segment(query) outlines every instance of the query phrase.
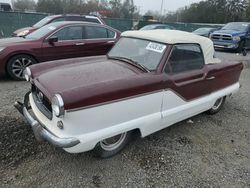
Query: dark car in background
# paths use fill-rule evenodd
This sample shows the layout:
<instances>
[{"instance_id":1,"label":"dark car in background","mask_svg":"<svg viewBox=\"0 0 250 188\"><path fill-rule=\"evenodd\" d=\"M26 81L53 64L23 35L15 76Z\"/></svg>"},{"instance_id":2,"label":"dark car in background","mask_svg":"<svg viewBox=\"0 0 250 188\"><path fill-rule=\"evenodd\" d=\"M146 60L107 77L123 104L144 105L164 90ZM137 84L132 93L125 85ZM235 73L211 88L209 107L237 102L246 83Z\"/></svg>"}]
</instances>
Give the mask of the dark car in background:
<instances>
[{"instance_id":1,"label":"dark car in background","mask_svg":"<svg viewBox=\"0 0 250 188\"><path fill-rule=\"evenodd\" d=\"M212 33L210 38L211 38L214 44L214 47L218 49L225 49L232 50L238 52L242 52L243 50L243 48L249 48L250 46L250 22L232 22L227 24L219 30Z\"/></svg>"},{"instance_id":2,"label":"dark car in background","mask_svg":"<svg viewBox=\"0 0 250 188\"><path fill-rule=\"evenodd\" d=\"M44 18L35 24L31 27L27 27L19 29L13 32L12 36L17 36L21 37L25 36L38 29L44 26L45 25L56 22L63 21L79 21L96 23L101 24L105 24L105 22L100 18L95 16L83 15L76 15L68 14L66 15L58 15L48 16Z\"/></svg>"},{"instance_id":3,"label":"dark car in background","mask_svg":"<svg viewBox=\"0 0 250 188\"><path fill-rule=\"evenodd\" d=\"M166 29L175 30L175 28L171 26L164 24L150 24L152 25L147 25L143 27L140 29L138 30L151 30L162 29Z\"/></svg>"},{"instance_id":4,"label":"dark car in background","mask_svg":"<svg viewBox=\"0 0 250 188\"><path fill-rule=\"evenodd\" d=\"M24 80L24 72L25 68L33 64L41 62L63 59L99 55L105 55L111 48L120 36L120 32L108 26L99 24L83 22L56 22L44 26L23 38L19 37L0 39L0 74L7 74L16 80Z\"/></svg>"},{"instance_id":5,"label":"dark car in background","mask_svg":"<svg viewBox=\"0 0 250 188\"><path fill-rule=\"evenodd\" d=\"M200 28L199 28L192 32L192 33L202 36L206 37L210 37L210 34L217 30L218 30L218 28L204 27Z\"/></svg>"},{"instance_id":6,"label":"dark car in background","mask_svg":"<svg viewBox=\"0 0 250 188\"><path fill-rule=\"evenodd\" d=\"M8 3L4 3L0 2L0 11L12 11L11 5Z\"/></svg>"}]
</instances>

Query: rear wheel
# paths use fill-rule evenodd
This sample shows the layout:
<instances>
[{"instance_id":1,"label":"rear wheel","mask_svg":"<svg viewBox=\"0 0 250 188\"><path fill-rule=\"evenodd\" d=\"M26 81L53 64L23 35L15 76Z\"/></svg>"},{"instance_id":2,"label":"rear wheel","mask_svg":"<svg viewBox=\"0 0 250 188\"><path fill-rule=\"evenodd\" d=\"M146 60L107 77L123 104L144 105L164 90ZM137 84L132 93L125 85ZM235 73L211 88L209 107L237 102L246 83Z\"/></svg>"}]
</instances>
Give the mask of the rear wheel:
<instances>
[{"instance_id":1,"label":"rear wheel","mask_svg":"<svg viewBox=\"0 0 250 188\"><path fill-rule=\"evenodd\" d=\"M17 55L15 56L14 56L8 61L7 66L7 71L10 76L15 80L25 80L24 75L24 70L29 66L36 63L36 60L32 57L28 55Z\"/></svg>"},{"instance_id":2,"label":"rear wheel","mask_svg":"<svg viewBox=\"0 0 250 188\"><path fill-rule=\"evenodd\" d=\"M225 102L226 97L222 97L222 98L217 99L214 105L208 112L208 113L212 115L218 113L221 109L223 106L223 105Z\"/></svg>"},{"instance_id":3,"label":"rear wheel","mask_svg":"<svg viewBox=\"0 0 250 188\"><path fill-rule=\"evenodd\" d=\"M94 150L95 155L98 157L104 158L108 158L113 156L115 155L125 148L128 143L131 139L132 135L132 132L127 132L120 134L113 137L112 137L105 139L98 143Z\"/></svg>"}]
</instances>

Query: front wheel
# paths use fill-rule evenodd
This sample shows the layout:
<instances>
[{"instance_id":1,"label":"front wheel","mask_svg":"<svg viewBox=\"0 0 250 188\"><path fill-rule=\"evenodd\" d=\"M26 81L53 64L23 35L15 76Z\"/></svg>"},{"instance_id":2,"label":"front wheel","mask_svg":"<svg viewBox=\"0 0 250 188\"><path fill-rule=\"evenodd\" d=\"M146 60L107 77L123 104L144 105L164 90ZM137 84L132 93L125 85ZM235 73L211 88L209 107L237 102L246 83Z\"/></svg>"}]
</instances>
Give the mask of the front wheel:
<instances>
[{"instance_id":1,"label":"front wheel","mask_svg":"<svg viewBox=\"0 0 250 188\"><path fill-rule=\"evenodd\" d=\"M238 48L236 50L237 53L242 53L243 51L245 42L244 41L240 41L239 44Z\"/></svg>"},{"instance_id":2,"label":"front wheel","mask_svg":"<svg viewBox=\"0 0 250 188\"><path fill-rule=\"evenodd\" d=\"M28 55L16 55L9 60L7 64L7 71L10 76L15 80L25 80L24 75L24 70L29 66L36 63L36 60L32 57Z\"/></svg>"},{"instance_id":3,"label":"front wheel","mask_svg":"<svg viewBox=\"0 0 250 188\"><path fill-rule=\"evenodd\" d=\"M226 97L222 97L222 98L217 99L214 105L208 112L208 113L212 115L218 113L221 109L222 108L224 103L225 103Z\"/></svg>"},{"instance_id":4,"label":"front wheel","mask_svg":"<svg viewBox=\"0 0 250 188\"><path fill-rule=\"evenodd\" d=\"M104 158L108 158L113 156L115 155L125 148L128 143L131 139L132 135L132 132L127 132L120 134L113 137L112 137L105 139L98 143L94 150L95 155L98 157Z\"/></svg>"}]
</instances>

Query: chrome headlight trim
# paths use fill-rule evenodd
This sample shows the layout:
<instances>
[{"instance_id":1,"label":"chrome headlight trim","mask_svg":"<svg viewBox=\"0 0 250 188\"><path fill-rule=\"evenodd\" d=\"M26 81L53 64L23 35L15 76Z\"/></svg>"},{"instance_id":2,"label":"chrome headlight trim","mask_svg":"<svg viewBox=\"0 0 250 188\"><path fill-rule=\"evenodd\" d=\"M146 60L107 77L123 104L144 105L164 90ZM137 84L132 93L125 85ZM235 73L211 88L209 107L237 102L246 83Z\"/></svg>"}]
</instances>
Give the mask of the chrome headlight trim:
<instances>
[{"instance_id":1,"label":"chrome headlight trim","mask_svg":"<svg viewBox=\"0 0 250 188\"><path fill-rule=\"evenodd\" d=\"M24 76L27 82L29 82L31 79L31 75L32 75L31 71L29 67L27 67L24 72Z\"/></svg>"},{"instance_id":2,"label":"chrome headlight trim","mask_svg":"<svg viewBox=\"0 0 250 188\"><path fill-rule=\"evenodd\" d=\"M52 99L52 107L53 113L54 113L56 117L60 117L64 115L65 113L64 107L64 103L62 98L60 94L55 94L55 95Z\"/></svg>"},{"instance_id":3,"label":"chrome headlight trim","mask_svg":"<svg viewBox=\"0 0 250 188\"><path fill-rule=\"evenodd\" d=\"M28 34L29 32L29 30L25 30L20 32L17 34L18 37L22 37Z\"/></svg>"}]
</instances>

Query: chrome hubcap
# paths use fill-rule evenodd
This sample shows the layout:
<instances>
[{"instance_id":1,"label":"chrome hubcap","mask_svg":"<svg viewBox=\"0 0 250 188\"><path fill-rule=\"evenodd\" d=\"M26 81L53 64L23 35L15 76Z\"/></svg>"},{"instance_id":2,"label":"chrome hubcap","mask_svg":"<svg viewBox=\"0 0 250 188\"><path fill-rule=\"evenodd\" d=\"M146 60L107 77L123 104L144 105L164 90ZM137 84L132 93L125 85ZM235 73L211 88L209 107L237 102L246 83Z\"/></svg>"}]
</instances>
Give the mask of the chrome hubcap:
<instances>
[{"instance_id":1,"label":"chrome hubcap","mask_svg":"<svg viewBox=\"0 0 250 188\"><path fill-rule=\"evenodd\" d=\"M100 146L103 147L101 148L107 151L111 151L116 149L122 144L126 137L127 133L123 133L123 134L118 135L104 140L100 142Z\"/></svg>"},{"instance_id":2,"label":"chrome hubcap","mask_svg":"<svg viewBox=\"0 0 250 188\"><path fill-rule=\"evenodd\" d=\"M213 110L217 110L221 105L223 101L223 98L221 98L217 100L212 108Z\"/></svg>"},{"instance_id":3,"label":"chrome hubcap","mask_svg":"<svg viewBox=\"0 0 250 188\"><path fill-rule=\"evenodd\" d=\"M20 59L16 59L12 64L12 71L15 76L19 78L24 78L24 71L26 68L27 67L33 64L31 60L27 58L18 58Z\"/></svg>"}]
</instances>

